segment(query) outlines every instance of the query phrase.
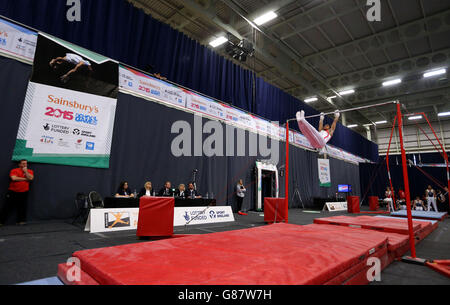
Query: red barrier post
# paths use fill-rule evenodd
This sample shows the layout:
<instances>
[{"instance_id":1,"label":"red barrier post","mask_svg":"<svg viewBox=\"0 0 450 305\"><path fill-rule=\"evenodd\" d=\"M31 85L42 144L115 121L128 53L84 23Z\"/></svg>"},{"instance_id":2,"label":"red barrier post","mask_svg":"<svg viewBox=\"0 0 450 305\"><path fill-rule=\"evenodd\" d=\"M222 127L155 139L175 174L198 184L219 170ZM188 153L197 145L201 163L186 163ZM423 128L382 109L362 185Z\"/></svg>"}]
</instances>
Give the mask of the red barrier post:
<instances>
[{"instance_id":1,"label":"red barrier post","mask_svg":"<svg viewBox=\"0 0 450 305\"><path fill-rule=\"evenodd\" d=\"M285 207L286 211L285 216L285 223L288 223L288 217L289 199L288 201L289 195L289 144L289 121L287 121L286 124L286 156L285 175Z\"/></svg>"},{"instance_id":2,"label":"red barrier post","mask_svg":"<svg viewBox=\"0 0 450 305\"><path fill-rule=\"evenodd\" d=\"M399 134L401 149L402 158L403 174L405 191L406 197L407 211L408 221L409 235L411 251L411 255L414 260L416 257L415 241L414 237L412 217L411 204L411 198L410 194L409 181L407 167L407 163L406 152L404 147L403 128L401 108L401 104L397 102L397 113L399 130Z\"/></svg>"}]
</instances>

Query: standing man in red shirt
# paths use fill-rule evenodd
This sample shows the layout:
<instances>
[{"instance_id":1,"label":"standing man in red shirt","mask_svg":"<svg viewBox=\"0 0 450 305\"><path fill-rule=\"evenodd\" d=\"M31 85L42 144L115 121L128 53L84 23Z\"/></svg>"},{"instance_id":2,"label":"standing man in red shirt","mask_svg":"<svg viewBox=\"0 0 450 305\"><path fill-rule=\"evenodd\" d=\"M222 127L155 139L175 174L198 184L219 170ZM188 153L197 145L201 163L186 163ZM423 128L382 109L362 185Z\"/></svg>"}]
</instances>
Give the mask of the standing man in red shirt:
<instances>
[{"instance_id":1,"label":"standing man in red shirt","mask_svg":"<svg viewBox=\"0 0 450 305\"><path fill-rule=\"evenodd\" d=\"M6 205L3 210L0 214L0 226L4 223L9 213L13 208L17 209L17 225L25 225L26 223L27 200L29 191L30 182L34 180L34 174L32 170L28 169L28 164L27 160L20 160L18 168L11 170L10 175L11 182L9 186Z\"/></svg>"}]
</instances>

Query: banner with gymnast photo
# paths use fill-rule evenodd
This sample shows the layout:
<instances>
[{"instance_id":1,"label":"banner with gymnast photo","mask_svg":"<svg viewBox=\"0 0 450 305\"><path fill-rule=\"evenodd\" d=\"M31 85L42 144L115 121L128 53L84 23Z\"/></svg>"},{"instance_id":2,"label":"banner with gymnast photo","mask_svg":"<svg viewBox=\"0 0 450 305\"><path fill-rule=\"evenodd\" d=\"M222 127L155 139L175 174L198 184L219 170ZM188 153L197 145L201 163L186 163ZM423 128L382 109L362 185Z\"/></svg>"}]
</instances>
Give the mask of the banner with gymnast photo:
<instances>
[{"instance_id":1,"label":"banner with gymnast photo","mask_svg":"<svg viewBox=\"0 0 450 305\"><path fill-rule=\"evenodd\" d=\"M330 164L330 160L328 159L318 159L318 165L319 175L320 187L331 187L331 181Z\"/></svg>"},{"instance_id":2,"label":"banner with gymnast photo","mask_svg":"<svg viewBox=\"0 0 450 305\"><path fill-rule=\"evenodd\" d=\"M28 87L13 156L13 160L26 159L31 162L98 168L109 168L110 157L118 91L118 63L105 57L47 35L39 34L32 75Z\"/></svg>"}]
</instances>

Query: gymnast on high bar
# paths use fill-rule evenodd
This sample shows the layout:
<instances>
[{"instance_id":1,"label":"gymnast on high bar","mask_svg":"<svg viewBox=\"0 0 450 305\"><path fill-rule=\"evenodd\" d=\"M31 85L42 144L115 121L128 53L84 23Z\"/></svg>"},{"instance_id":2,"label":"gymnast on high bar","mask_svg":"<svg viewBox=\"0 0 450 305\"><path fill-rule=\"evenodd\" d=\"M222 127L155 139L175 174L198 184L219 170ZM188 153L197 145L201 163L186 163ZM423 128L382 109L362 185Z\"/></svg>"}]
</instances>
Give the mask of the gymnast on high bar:
<instances>
[{"instance_id":1,"label":"gymnast on high bar","mask_svg":"<svg viewBox=\"0 0 450 305\"><path fill-rule=\"evenodd\" d=\"M309 141L312 146L317 149L324 149L334 134L338 120L339 120L340 114L339 110L334 111L335 118L331 128L329 124L324 125L325 114L321 112L319 126L318 130L306 121L305 117L305 113L303 110L299 112L298 111L296 116L299 127L302 133Z\"/></svg>"}]
</instances>

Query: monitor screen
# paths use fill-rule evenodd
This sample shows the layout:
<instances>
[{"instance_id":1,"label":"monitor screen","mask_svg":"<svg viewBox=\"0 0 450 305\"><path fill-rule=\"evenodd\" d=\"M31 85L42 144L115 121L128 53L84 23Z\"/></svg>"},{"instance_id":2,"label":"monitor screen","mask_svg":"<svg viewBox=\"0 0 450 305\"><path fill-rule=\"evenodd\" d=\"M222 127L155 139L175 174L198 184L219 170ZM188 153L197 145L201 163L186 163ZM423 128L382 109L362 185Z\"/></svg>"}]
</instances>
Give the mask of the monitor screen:
<instances>
[{"instance_id":1,"label":"monitor screen","mask_svg":"<svg viewBox=\"0 0 450 305\"><path fill-rule=\"evenodd\" d=\"M348 193L352 191L352 189L351 185L338 185L338 192L343 193Z\"/></svg>"}]
</instances>

